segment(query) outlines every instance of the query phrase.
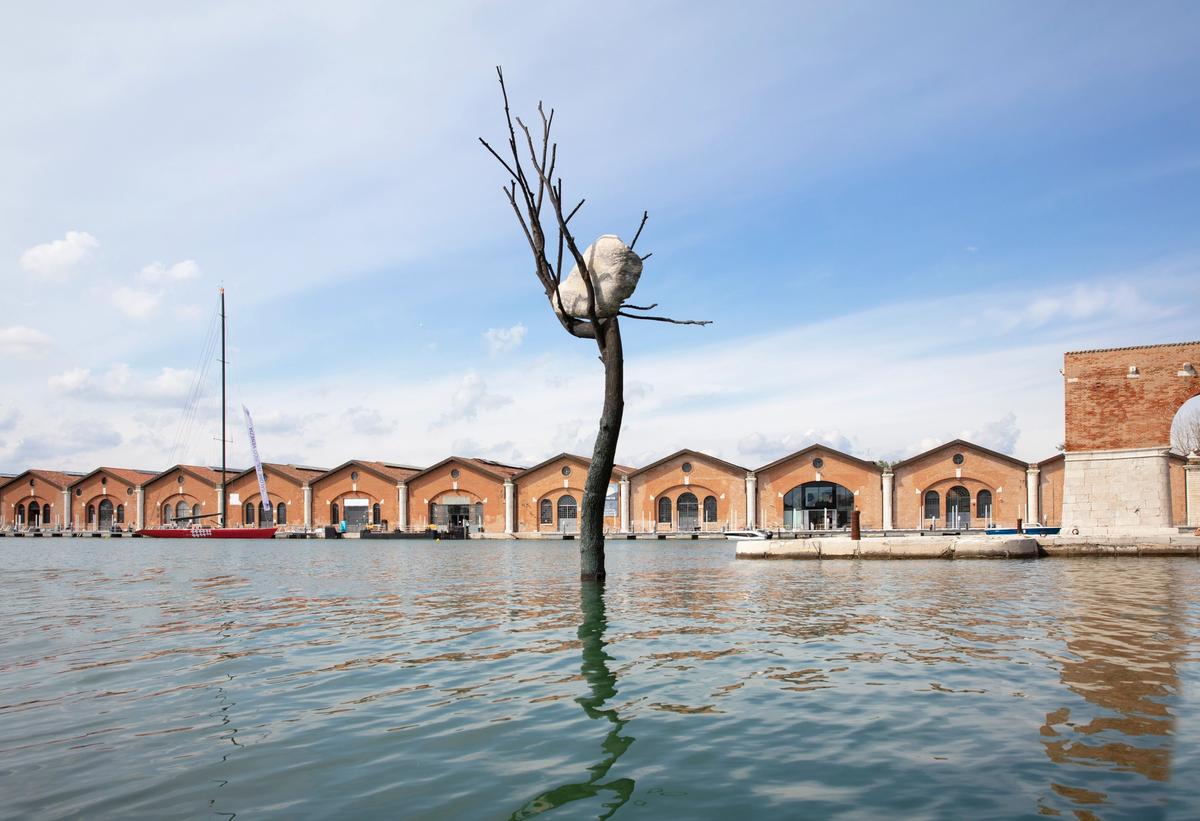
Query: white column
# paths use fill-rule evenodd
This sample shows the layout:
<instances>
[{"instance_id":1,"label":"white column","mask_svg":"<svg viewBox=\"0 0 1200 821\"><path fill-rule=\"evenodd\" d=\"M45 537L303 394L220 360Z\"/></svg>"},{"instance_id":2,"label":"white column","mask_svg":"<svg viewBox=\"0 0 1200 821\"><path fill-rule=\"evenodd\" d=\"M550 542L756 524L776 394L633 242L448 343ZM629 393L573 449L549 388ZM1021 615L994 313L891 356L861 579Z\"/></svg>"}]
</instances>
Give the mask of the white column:
<instances>
[{"instance_id":1,"label":"white column","mask_svg":"<svg viewBox=\"0 0 1200 821\"><path fill-rule=\"evenodd\" d=\"M144 492L143 487L139 485L135 489L135 521L136 529L140 530L145 527Z\"/></svg>"},{"instance_id":2,"label":"white column","mask_svg":"<svg viewBox=\"0 0 1200 821\"><path fill-rule=\"evenodd\" d=\"M630 512L630 482L628 478L623 476L619 481L619 501L620 529L622 533L631 533Z\"/></svg>"},{"instance_id":3,"label":"white column","mask_svg":"<svg viewBox=\"0 0 1200 821\"><path fill-rule=\"evenodd\" d=\"M400 530L408 530L408 499L407 486L405 482L399 482L397 486L398 504L397 525Z\"/></svg>"},{"instance_id":4,"label":"white column","mask_svg":"<svg viewBox=\"0 0 1200 821\"><path fill-rule=\"evenodd\" d=\"M1200 457L1194 453L1189 455L1188 462L1185 468L1185 484L1186 520L1188 526L1200 528Z\"/></svg>"},{"instance_id":5,"label":"white column","mask_svg":"<svg viewBox=\"0 0 1200 821\"><path fill-rule=\"evenodd\" d=\"M757 527L757 479L755 474L751 472L746 475L745 481L746 487L746 525L749 530Z\"/></svg>"},{"instance_id":6,"label":"white column","mask_svg":"<svg viewBox=\"0 0 1200 821\"><path fill-rule=\"evenodd\" d=\"M504 488L505 532L508 535L513 535L515 526L515 507L516 503L514 483L510 480L505 480L503 487Z\"/></svg>"},{"instance_id":7,"label":"white column","mask_svg":"<svg viewBox=\"0 0 1200 821\"><path fill-rule=\"evenodd\" d=\"M71 526L71 493L69 487L63 490L63 507L61 523L64 528Z\"/></svg>"},{"instance_id":8,"label":"white column","mask_svg":"<svg viewBox=\"0 0 1200 821\"><path fill-rule=\"evenodd\" d=\"M1040 508L1040 495L1039 491L1040 477L1040 469L1034 465L1027 468L1027 480L1026 523L1033 522L1042 523Z\"/></svg>"},{"instance_id":9,"label":"white column","mask_svg":"<svg viewBox=\"0 0 1200 821\"><path fill-rule=\"evenodd\" d=\"M310 529L312 526L312 487L305 483L302 487L303 497L303 521L305 529Z\"/></svg>"},{"instance_id":10,"label":"white column","mask_svg":"<svg viewBox=\"0 0 1200 821\"><path fill-rule=\"evenodd\" d=\"M893 500L894 494L894 473L890 470L885 470L882 475L882 525L884 530L892 530L894 527Z\"/></svg>"}]
</instances>

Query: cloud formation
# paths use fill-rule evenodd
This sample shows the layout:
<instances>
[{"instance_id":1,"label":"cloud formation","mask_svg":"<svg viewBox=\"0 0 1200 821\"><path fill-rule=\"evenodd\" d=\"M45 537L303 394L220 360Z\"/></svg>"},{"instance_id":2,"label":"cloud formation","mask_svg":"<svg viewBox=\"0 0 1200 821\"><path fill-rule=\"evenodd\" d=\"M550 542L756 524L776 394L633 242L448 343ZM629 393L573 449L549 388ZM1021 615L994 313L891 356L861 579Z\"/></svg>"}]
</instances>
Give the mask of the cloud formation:
<instances>
[{"instance_id":1,"label":"cloud formation","mask_svg":"<svg viewBox=\"0 0 1200 821\"><path fill-rule=\"evenodd\" d=\"M493 357L514 352L522 345L528 329L523 324L519 323L508 328L490 328L482 334L488 345L489 355Z\"/></svg>"},{"instance_id":2,"label":"cloud formation","mask_svg":"<svg viewBox=\"0 0 1200 821\"><path fill-rule=\"evenodd\" d=\"M22 357L35 356L43 353L52 342L49 336L35 329L24 326L13 326L5 328L0 328L0 353L7 356Z\"/></svg>"},{"instance_id":3,"label":"cloud formation","mask_svg":"<svg viewBox=\"0 0 1200 821\"><path fill-rule=\"evenodd\" d=\"M26 272L45 277L55 277L68 274L94 250L99 246L99 242L90 233L72 230L66 232L65 238L33 246L22 253L19 262L22 269Z\"/></svg>"},{"instance_id":4,"label":"cloud formation","mask_svg":"<svg viewBox=\"0 0 1200 821\"><path fill-rule=\"evenodd\" d=\"M162 294L144 290L121 286L112 293L112 303L115 308L126 316L134 319L143 320L150 319L156 315L162 300Z\"/></svg>"},{"instance_id":5,"label":"cloud formation","mask_svg":"<svg viewBox=\"0 0 1200 821\"><path fill-rule=\"evenodd\" d=\"M512 403L511 397L497 395L489 392L486 381L479 373L472 371L464 375L459 385L451 396L450 406L439 419L437 424L446 424L458 421L476 421L481 411L496 409Z\"/></svg>"},{"instance_id":6,"label":"cloud formation","mask_svg":"<svg viewBox=\"0 0 1200 821\"><path fill-rule=\"evenodd\" d=\"M166 267L160 262L155 262L142 268L138 276L144 281L152 283L167 281L181 281L198 278L200 274L200 268L194 260L185 260Z\"/></svg>"},{"instance_id":7,"label":"cloud formation","mask_svg":"<svg viewBox=\"0 0 1200 821\"><path fill-rule=\"evenodd\" d=\"M383 436L396 430L397 425L395 420L385 420L379 411L361 406L356 406L347 410L343 416L344 420L354 432L369 436Z\"/></svg>"},{"instance_id":8,"label":"cloud formation","mask_svg":"<svg viewBox=\"0 0 1200 821\"><path fill-rule=\"evenodd\" d=\"M128 364L118 363L102 373L94 373L88 368L76 367L49 377L46 384L55 394L110 401L164 402L169 403L183 400L187 396L195 378L195 372L189 369L162 368L154 377L136 373Z\"/></svg>"}]
</instances>

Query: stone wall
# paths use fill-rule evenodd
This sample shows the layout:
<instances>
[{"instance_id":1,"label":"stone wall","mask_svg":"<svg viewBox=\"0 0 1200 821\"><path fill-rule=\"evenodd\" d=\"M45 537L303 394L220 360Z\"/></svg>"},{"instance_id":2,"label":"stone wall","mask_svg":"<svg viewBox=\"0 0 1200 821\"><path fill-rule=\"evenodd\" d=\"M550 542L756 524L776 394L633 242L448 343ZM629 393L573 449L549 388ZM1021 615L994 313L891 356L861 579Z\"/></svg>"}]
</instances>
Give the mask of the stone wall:
<instances>
[{"instance_id":1,"label":"stone wall","mask_svg":"<svg viewBox=\"0 0 1200 821\"><path fill-rule=\"evenodd\" d=\"M1166 448L1066 453L1062 518L1063 533L1067 535L1108 535L1170 533L1171 511L1170 462Z\"/></svg>"}]
</instances>

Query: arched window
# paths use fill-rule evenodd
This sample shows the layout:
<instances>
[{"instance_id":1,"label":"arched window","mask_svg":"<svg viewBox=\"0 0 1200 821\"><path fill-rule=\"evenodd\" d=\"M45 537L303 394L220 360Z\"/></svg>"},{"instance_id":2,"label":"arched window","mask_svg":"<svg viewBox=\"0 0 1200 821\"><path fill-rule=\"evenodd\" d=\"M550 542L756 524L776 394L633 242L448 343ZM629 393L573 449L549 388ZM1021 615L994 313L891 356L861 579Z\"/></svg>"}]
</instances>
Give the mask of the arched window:
<instances>
[{"instance_id":1,"label":"arched window","mask_svg":"<svg viewBox=\"0 0 1200 821\"><path fill-rule=\"evenodd\" d=\"M248 502L244 504L243 515L243 526L254 526L254 508L252 503Z\"/></svg>"},{"instance_id":2,"label":"arched window","mask_svg":"<svg viewBox=\"0 0 1200 821\"><path fill-rule=\"evenodd\" d=\"M287 523L286 508L286 503L280 502L276 507L276 524L280 525L284 525Z\"/></svg>"},{"instance_id":3,"label":"arched window","mask_svg":"<svg viewBox=\"0 0 1200 821\"><path fill-rule=\"evenodd\" d=\"M670 524L672 520L672 504L670 498L662 495L658 500L658 513L657 520L659 524Z\"/></svg>"},{"instance_id":4,"label":"arched window","mask_svg":"<svg viewBox=\"0 0 1200 821\"><path fill-rule=\"evenodd\" d=\"M936 519L940 518L940 495L935 490L928 490L924 496L924 503L923 518L926 523L932 519Z\"/></svg>"},{"instance_id":5,"label":"arched window","mask_svg":"<svg viewBox=\"0 0 1200 821\"><path fill-rule=\"evenodd\" d=\"M186 519L190 514L189 506L185 501L181 500L176 504L175 511L175 520Z\"/></svg>"},{"instance_id":6,"label":"arched window","mask_svg":"<svg viewBox=\"0 0 1200 821\"><path fill-rule=\"evenodd\" d=\"M336 526L340 521L338 503L331 503L330 508L330 523Z\"/></svg>"},{"instance_id":7,"label":"arched window","mask_svg":"<svg viewBox=\"0 0 1200 821\"><path fill-rule=\"evenodd\" d=\"M541 500L539 504L539 524L553 525L553 504L550 499L546 498Z\"/></svg>"},{"instance_id":8,"label":"arched window","mask_svg":"<svg viewBox=\"0 0 1200 821\"><path fill-rule=\"evenodd\" d=\"M265 506L264 502L260 501L258 508L258 525L261 527L266 527L270 525L272 520L272 516Z\"/></svg>"},{"instance_id":9,"label":"arched window","mask_svg":"<svg viewBox=\"0 0 1200 821\"><path fill-rule=\"evenodd\" d=\"M993 517L993 502L992 493L988 490L981 490L977 492L976 505L976 516L987 521L991 521Z\"/></svg>"},{"instance_id":10,"label":"arched window","mask_svg":"<svg viewBox=\"0 0 1200 821\"><path fill-rule=\"evenodd\" d=\"M95 519L96 510L94 505L90 504L86 508L86 524L90 525L94 523Z\"/></svg>"},{"instance_id":11,"label":"arched window","mask_svg":"<svg viewBox=\"0 0 1200 821\"><path fill-rule=\"evenodd\" d=\"M42 505L41 525L48 526L51 521L51 510L48 503Z\"/></svg>"},{"instance_id":12,"label":"arched window","mask_svg":"<svg viewBox=\"0 0 1200 821\"><path fill-rule=\"evenodd\" d=\"M23 503L19 503L16 508L16 524L21 525L25 525L25 506Z\"/></svg>"},{"instance_id":13,"label":"arched window","mask_svg":"<svg viewBox=\"0 0 1200 821\"><path fill-rule=\"evenodd\" d=\"M379 503L374 503L372 507L372 525L380 525L381 521L381 507Z\"/></svg>"},{"instance_id":14,"label":"arched window","mask_svg":"<svg viewBox=\"0 0 1200 821\"><path fill-rule=\"evenodd\" d=\"M116 511L116 523L121 524L125 524L125 508L123 504L117 506Z\"/></svg>"},{"instance_id":15,"label":"arched window","mask_svg":"<svg viewBox=\"0 0 1200 821\"><path fill-rule=\"evenodd\" d=\"M703 521L706 523L715 523L717 520L717 500L715 496L710 495L705 497L703 504Z\"/></svg>"},{"instance_id":16,"label":"arched window","mask_svg":"<svg viewBox=\"0 0 1200 821\"><path fill-rule=\"evenodd\" d=\"M172 507L169 503L165 503L162 507L160 516L161 524L168 524L172 519Z\"/></svg>"},{"instance_id":17,"label":"arched window","mask_svg":"<svg viewBox=\"0 0 1200 821\"><path fill-rule=\"evenodd\" d=\"M111 501L107 499L103 499L99 504L98 510L99 518L99 525L100 529L105 530L111 529L114 523L115 514L114 507Z\"/></svg>"},{"instance_id":18,"label":"arched window","mask_svg":"<svg viewBox=\"0 0 1200 821\"><path fill-rule=\"evenodd\" d=\"M953 486L947 492L945 503L946 515L946 526L956 528L969 527L970 521L970 494L963 486Z\"/></svg>"},{"instance_id":19,"label":"arched window","mask_svg":"<svg viewBox=\"0 0 1200 821\"><path fill-rule=\"evenodd\" d=\"M35 527L39 525L41 520L39 504L35 502L30 504L29 509L29 524Z\"/></svg>"},{"instance_id":20,"label":"arched window","mask_svg":"<svg viewBox=\"0 0 1200 821\"><path fill-rule=\"evenodd\" d=\"M689 531L698 529L699 523L699 507L697 498L692 492L685 492L678 497L676 505L677 509L677 528L681 531Z\"/></svg>"},{"instance_id":21,"label":"arched window","mask_svg":"<svg viewBox=\"0 0 1200 821\"><path fill-rule=\"evenodd\" d=\"M784 528L792 530L828 529L845 527L849 525L854 506L855 498L852 491L836 483L824 481L814 481L797 486L784 495Z\"/></svg>"},{"instance_id":22,"label":"arched window","mask_svg":"<svg viewBox=\"0 0 1200 821\"><path fill-rule=\"evenodd\" d=\"M194 504L192 507L192 517L199 517L201 514L201 504Z\"/></svg>"},{"instance_id":23,"label":"arched window","mask_svg":"<svg viewBox=\"0 0 1200 821\"><path fill-rule=\"evenodd\" d=\"M576 499L571 495L567 494L559 498L557 505L557 514L559 527L562 532L574 532L576 528L578 511Z\"/></svg>"}]
</instances>

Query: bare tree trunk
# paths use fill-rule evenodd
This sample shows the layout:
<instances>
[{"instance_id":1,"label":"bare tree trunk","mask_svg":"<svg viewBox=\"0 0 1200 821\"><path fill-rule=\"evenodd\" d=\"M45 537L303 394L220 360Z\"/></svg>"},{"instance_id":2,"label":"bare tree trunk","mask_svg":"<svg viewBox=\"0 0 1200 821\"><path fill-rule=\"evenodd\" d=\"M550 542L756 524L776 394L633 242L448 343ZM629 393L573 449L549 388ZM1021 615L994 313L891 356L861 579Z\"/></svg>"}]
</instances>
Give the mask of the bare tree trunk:
<instances>
[{"instance_id":1,"label":"bare tree trunk","mask_svg":"<svg viewBox=\"0 0 1200 821\"><path fill-rule=\"evenodd\" d=\"M602 580L606 577L604 550L604 507L613 470L617 445L623 417L623 353L618 319L613 317L602 324L605 377L604 403L592 458L584 488L580 532L581 579L587 581Z\"/></svg>"}]
</instances>

